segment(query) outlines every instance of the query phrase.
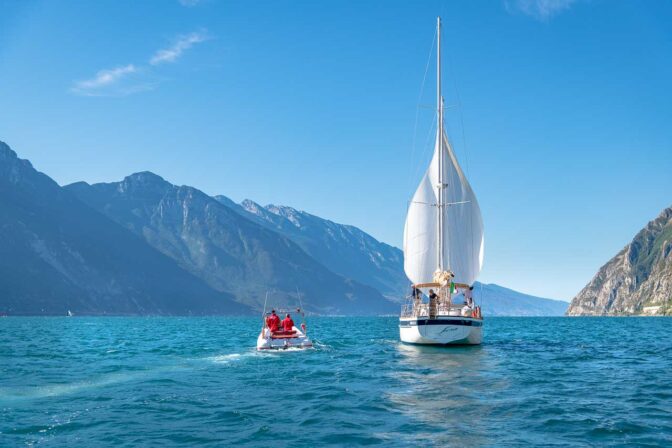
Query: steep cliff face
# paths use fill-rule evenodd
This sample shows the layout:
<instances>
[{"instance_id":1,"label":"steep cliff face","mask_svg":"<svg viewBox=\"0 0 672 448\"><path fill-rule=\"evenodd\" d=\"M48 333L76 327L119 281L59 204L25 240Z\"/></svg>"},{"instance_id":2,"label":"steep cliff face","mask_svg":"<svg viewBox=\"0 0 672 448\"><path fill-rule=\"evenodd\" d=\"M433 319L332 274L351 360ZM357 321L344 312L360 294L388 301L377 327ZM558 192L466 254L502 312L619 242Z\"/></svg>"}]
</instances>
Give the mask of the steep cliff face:
<instances>
[{"instance_id":1,"label":"steep cliff face","mask_svg":"<svg viewBox=\"0 0 672 448\"><path fill-rule=\"evenodd\" d=\"M632 242L601 268L594 278L573 300L567 312L568 315L620 315L639 314L656 315L669 314L672 309L672 207L666 209L635 236Z\"/></svg>"}]
</instances>

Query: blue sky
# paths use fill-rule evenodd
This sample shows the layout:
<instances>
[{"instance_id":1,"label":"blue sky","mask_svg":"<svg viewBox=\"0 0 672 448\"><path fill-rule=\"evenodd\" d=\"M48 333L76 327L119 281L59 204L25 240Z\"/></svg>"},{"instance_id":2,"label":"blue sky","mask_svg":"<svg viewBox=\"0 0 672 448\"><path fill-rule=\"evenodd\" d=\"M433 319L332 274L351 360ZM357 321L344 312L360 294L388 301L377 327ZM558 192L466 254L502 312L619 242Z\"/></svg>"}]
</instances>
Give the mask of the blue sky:
<instances>
[{"instance_id":1,"label":"blue sky","mask_svg":"<svg viewBox=\"0 0 672 448\"><path fill-rule=\"evenodd\" d=\"M116 181L133 172L150 169L174 183L192 185L209 193L266 203L286 204L336 221L357 225L383 241L400 247L406 206L431 154L425 138L431 131L435 76L432 61L422 96L420 92L434 33L436 15L444 19L444 77L447 130L481 204L486 230L485 266L480 279L546 297L569 299L646 223L672 202L672 1L549 0L457 1L231 1L211 0L63 2L0 1L0 138L60 183Z\"/></svg>"}]
</instances>

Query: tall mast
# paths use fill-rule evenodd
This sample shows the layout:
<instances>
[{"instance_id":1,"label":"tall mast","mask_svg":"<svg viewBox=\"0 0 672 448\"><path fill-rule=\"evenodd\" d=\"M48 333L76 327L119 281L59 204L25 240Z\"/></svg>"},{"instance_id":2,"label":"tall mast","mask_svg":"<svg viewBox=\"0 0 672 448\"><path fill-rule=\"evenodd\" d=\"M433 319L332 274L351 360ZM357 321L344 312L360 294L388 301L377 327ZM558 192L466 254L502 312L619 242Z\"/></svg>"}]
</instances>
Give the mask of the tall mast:
<instances>
[{"instance_id":1,"label":"tall mast","mask_svg":"<svg viewBox=\"0 0 672 448\"><path fill-rule=\"evenodd\" d=\"M439 271L444 271L443 260L443 247L444 243L443 238L443 219L444 211L443 188L444 184L443 173L443 104L441 93L441 19L437 16L437 112L438 120L437 130L438 140L438 189L437 200L438 198L437 209L438 222L437 231L438 235L437 267Z\"/></svg>"}]
</instances>

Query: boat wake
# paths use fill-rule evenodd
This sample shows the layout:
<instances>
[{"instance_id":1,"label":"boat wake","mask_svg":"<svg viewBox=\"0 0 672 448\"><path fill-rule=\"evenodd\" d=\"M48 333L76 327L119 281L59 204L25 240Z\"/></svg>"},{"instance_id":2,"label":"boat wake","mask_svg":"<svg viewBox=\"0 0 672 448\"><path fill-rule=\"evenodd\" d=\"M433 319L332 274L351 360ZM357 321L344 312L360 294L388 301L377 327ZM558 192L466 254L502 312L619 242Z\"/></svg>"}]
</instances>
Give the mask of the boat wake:
<instances>
[{"instance_id":1,"label":"boat wake","mask_svg":"<svg viewBox=\"0 0 672 448\"><path fill-rule=\"evenodd\" d=\"M320 341L316 340L313 343L313 348L317 350L328 351L334 350L333 349L333 347Z\"/></svg>"},{"instance_id":2,"label":"boat wake","mask_svg":"<svg viewBox=\"0 0 672 448\"><path fill-rule=\"evenodd\" d=\"M160 372L173 369L164 367L161 368L137 372L121 372L104 375L95 379L81 381L65 384L56 384L16 388L0 388L0 402L7 401L19 401L40 399L70 395L128 382L138 381L140 379L146 378Z\"/></svg>"},{"instance_id":3,"label":"boat wake","mask_svg":"<svg viewBox=\"0 0 672 448\"><path fill-rule=\"evenodd\" d=\"M228 364L241 361L246 358L253 356L257 356L256 351L248 351L250 352L238 353L234 353L212 356L206 358L206 360L216 364Z\"/></svg>"},{"instance_id":4,"label":"boat wake","mask_svg":"<svg viewBox=\"0 0 672 448\"><path fill-rule=\"evenodd\" d=\"M181 362L138 371L116 372L103 375L89 379L63 384L49 384L27 387L0 387L0 403L6 402L27 401L72 395L130 382L136 382L163 376L168 373L183 370L197 370L201 368L200 364L204 359L217 364L227 364L240 361L251 356L258 356L256 350L244 353L234 353L214 356L198 359L185 359Z\"/></svg>"},{"instance_id":5,"label":"boat wake","mask_svg":"<svg viewBox=\"0 0 672 448\"><path fill-rule=\"evenodd\" d=\"M268 350L262 353L269 355L270 354L282 353L287 352L287 353L298 352L302 352L312 350L315 348L313 347L286 347L288 348L283 348Z\"/></svg>"}]
</instances>

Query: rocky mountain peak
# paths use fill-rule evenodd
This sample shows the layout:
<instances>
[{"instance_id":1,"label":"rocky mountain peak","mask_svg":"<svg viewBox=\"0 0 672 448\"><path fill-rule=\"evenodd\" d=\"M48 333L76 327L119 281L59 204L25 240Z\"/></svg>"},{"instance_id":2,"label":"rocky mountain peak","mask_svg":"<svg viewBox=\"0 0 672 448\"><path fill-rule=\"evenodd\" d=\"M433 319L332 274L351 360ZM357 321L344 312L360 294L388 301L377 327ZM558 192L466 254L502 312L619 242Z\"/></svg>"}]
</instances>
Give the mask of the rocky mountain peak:
<instances>
[{"instance_id":1,"label":"rocky mountain peak","mask_svg":"<svg viewBox=\"0 0 672 448\"><path fill-rule=\"evenodd\" d=\"M33 170L31 163L27 160L19 159L16 153L4 142L0 141L0 177L7 179L12 183L18 182L21 176L21 172L28 170L29 171Z\"/></svg>"},{"instance_id":2,"label":"rocky mountain peak","mask_svg":"<svg viewBox=\"0 0 672 448\"><path fill-rule=\"evenodd\" d=\"M672 301L672 206L661 212L659 216L644 227L623 250L602 267L591 281L573 300L568 311L568 315L610 315L633 314L663 314L669 312Z\"/></svg>"},{"instance_id":3,"label":"rocky mountain peak","mask_svg":"<svg viewBox=\"0 0 672 448\"><path fill-rule=\"evenodd\" d=\"M287 206L281 206L270 204L263 208L265 208L268 211L278 216L282 217L286 219L292 224L298 228L301 228L303 224L303 220L306 216L310 216L307 213L299 211L291 207Z\"/></svg>"},{"instance_id":4,"label":"rocky mountain peak","mask_svg":"<svg viewBox=\"0 0 672 448\"><path fill-rule=\"evenodd\" d=\"M150 171L144 171L138 172L125 177L121 183L131 186L136 186L142 188L152 187L159 186L163 187L170 184L165 179L158 175Z\"/></svg>"},{"instance_id":5,"label":"rocky mountain peak","mask_svg":"<svg viewBox=\"0 0 672 448\"><path fill-rule=\"evenodd\" d=\"M263 213L264 208L262 206L255 202L249 199L244 199L240 204L241 207L247 211L256 215L262 215Z\"/></svg>"},{"instance_id":6,"label":"rocky mountain peak","mask_svg":"<svg viewBox=\"0 0 672 448\"><path fill-rule=\"evenodd\" d=\"M117 186L118 193L126 194L146 196L162 195L172 188L172 185L160 176L148 171L143 171L126 176Z\"/></svg>"},{"instance_id":7,"label":"rocky mountain peak","mask_svg":"<svg viewBox=\"0 0 672 448\"><path fill-rule=\"evenodd\" d=\"M216 200L220 203L230 208L235 208L239 207L239 205L229 198L223 195L215 195L214 198Z\"/></svg>"},{"instance_id":8,"label":"rocky mountain peak","mask_svg":"<svg viewBox=\"0 0 672 448\"><path fill-rule=\"evenodd\" d=\"M34 193L43 188L55 189L59 186L52 179L35 169L30 161L18 157L16 153L5 143L0 140L0 182L7 182L13 185L20 185L24 188Z\"/></svg>"},{"instance_id":9,"label":"rocky mountain peak","mask_svg":"<svg viewBox=\"0 0 672 448\"><path fill-rule=\"evenodd\" d=\"M17 154L4 142L0 140L0 156L3 160L12 158L14 159L18 158Z\"/></svg>"}]
</instances>

